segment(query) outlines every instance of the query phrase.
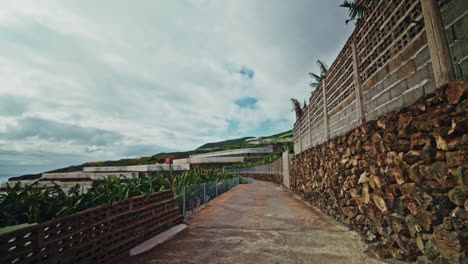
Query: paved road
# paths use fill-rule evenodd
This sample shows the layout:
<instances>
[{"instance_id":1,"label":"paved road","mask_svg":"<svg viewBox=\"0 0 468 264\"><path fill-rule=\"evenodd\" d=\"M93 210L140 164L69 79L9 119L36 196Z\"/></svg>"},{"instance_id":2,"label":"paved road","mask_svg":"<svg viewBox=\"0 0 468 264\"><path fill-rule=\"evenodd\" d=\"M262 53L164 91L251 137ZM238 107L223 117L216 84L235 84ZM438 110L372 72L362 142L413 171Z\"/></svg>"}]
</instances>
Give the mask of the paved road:
<instances>
[{"instance_id":1,"label":"paved road","mask_svg":"<svg viewBox=\"0 0 468 264\"><path fill-rule=\"evenodd\" d=\"M209 203L202 209L186 220L188 228L178 234L172 239L142 254L122 260L122 263L140 264L147 263L175 264L184 263L244 263L248 264L299 263L360 263L382 263L374 259L368 257L363 253L364 245L355 232L349 231L334 220L295 197L290 193L282 189L279 185L268 182L256 181L252 184L239 186L222 195Z\"/></svg>"}]
</instances>

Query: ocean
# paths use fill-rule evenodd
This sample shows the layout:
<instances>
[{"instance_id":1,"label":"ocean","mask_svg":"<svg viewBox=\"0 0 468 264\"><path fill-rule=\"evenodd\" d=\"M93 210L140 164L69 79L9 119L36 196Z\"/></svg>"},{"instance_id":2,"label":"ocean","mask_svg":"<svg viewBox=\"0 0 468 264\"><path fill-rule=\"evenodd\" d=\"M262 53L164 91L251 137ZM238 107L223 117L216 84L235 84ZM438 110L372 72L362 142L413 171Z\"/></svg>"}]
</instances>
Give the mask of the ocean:
<instances>
[{"instance_id":1,"label":"ocean","mask_svg":"<svg viewBox=\"0 0 468 264\"><path fill-rule=\"evenodd\" d=\"M9 180L7 179L13 176L9 175L5 175L0 173L0 184L5 182Z\"/></svg>"}]
</instances>

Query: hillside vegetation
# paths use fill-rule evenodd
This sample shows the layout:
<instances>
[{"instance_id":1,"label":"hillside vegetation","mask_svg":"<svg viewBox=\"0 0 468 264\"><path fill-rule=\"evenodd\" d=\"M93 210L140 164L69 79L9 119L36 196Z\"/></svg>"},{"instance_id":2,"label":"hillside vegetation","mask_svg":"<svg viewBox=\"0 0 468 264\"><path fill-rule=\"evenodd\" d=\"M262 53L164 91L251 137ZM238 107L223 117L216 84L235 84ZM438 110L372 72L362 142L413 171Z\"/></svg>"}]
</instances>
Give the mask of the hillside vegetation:
<instances>
[{"instance_id":1,"label":"hillside vegetation","mask_svg":"<svg viewBox=\"0 0 468 264\"><path fill-rule=\"evenodd\" d=\"M241 138L235 139L211 143L207 143L197 148L197 150L204 149L224 148L228 148L233 147L237 148L247 145L246 140L249 139L254 138L252 137L245 137Z\"/></svg>"},{"instance_id":2,"label":"hillside vegetation","mask_svg":"<svg viewBox=\"0 0 468 264\"><path fill-rule=\"evenodd\" d=\"M255 137L243 137L241 138L233 139L217 142L207 143L194 150L175 152L164 152L156 154L152 156L135 158L129 158L116 160L87 162L80 165L76 165L49 171L45 173L61 173L82 171L83 167L93 167L116 166L127 166L148 164L152 164L169 157L179 157L184 158L194 154L207 153L211 152L231 149L246 148L258 147L266 145L270 145L273 143L268 143L253 145L248 143L246 140L254 138ZM260 139L280 139L292 136L292 130L282 132L274 135L257 138ZM12 177L8 180L24 180L40 178L42 173L30 174L17 177Z\"/></svg>"}]
</instances>

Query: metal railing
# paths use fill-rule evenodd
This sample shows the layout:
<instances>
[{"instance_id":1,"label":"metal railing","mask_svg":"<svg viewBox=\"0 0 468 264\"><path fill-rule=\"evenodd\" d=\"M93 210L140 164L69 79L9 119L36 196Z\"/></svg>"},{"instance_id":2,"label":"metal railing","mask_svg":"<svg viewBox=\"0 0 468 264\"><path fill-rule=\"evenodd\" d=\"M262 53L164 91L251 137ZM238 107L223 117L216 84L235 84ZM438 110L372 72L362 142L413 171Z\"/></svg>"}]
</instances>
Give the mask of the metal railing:
<instances>
[{"instance_id":1,"label":"metal railing","mask_svg":"<svg viewBox=\"0 0 468 264\"><path fill-rule=\"evenodd\" d=\"M240 184L240 177L224 180L204 183L186 186L180 188L176 190L176 199L178 203L181 214L184 215L189 211L192 211L196 208L204 204L235 187Z\"/></svg>"}]
</instances>

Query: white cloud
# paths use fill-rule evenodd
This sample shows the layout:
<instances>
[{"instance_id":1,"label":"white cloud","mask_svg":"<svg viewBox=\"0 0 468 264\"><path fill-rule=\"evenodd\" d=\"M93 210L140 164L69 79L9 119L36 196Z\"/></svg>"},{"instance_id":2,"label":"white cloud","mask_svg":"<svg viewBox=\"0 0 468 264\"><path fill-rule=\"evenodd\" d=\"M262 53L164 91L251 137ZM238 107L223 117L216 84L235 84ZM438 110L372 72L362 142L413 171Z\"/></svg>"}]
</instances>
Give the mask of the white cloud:
<instances>
[{"instance_id":1,"label":"white cloud","mask_svg":"<svg viewBox=\"0 0 468 264\"><path fill-rule=\"evenodd\" d=\"M53 166L53 158L37 157L48 153L70 155L70 160L56 159L58 167L73 163L71 159L77 160L119 158L168 150L188 150L207 142L242 136L271 134L292 128L294 116L288 98L295 97L301 100L309 96L307 73L315 68L316 59L331 60L338 52L351 30L345 26L346 11L339 8L340 1L269 1L231 0L221 1L199 0L175 1L52 1L4 1L0 13L0 96L12 98L21 104L13 116L14 109L0 110L0 156L10 151L36 153L28 156L32 165L48 159L47 166ZM9 128L31 119L48 120L60 127L112 132L122 137L109 144L100 145L95 142L64 137L42 137L33 129L22 132L30 136L16 139ZM254 108L242 108L234 103L245 96L259 99ZM239 73L244 66L254 71L252 80Z\"/></svg>"}]
</instances>

